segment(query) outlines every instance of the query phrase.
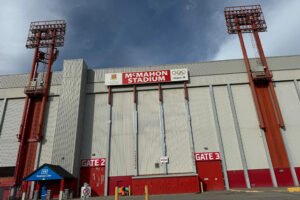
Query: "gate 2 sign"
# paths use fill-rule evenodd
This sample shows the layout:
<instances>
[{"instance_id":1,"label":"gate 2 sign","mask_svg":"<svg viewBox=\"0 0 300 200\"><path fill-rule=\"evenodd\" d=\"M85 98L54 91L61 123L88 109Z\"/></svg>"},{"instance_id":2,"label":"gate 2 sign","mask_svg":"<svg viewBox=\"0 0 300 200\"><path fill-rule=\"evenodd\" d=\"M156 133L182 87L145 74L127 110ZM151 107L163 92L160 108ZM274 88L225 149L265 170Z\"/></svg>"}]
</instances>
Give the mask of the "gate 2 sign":
<instances>
[{"instance_id":1,"label":"gate 2 sign","mask_svg":"<svg viewBox=\"0 0 300 200\"><path fill-rule=\"evenodd\" d=\"M81 167L92 167L105 166L105 158L96 158L94 159L85 159L81 160Z\"/></svg>"},{"instance_id":2,"label":"gate 2 sign","mask_svg":"<svg viewBox=\"0 0 300 200\"><path fill-rule=\"evenodd\" d=\"M202 152L198 153L195 153L195 157L196 161L206 161L217 160L221 160L220 155L220 153L218 152Z\"/></svg>"},{"instance_id":3,"label":"gate 2 sign","mask_svg":"<svg viewBox=\"0 0 300 200\"><path fill-rule=\"evenodd\" d=\"M187 81L188 79L188 70L186 69L171 69L169 70L161 70L151 71L133 72L111 73L105 74L105 85L127 85L142 84L161 83L168 82Z\"/></svg>"}]
</instances>

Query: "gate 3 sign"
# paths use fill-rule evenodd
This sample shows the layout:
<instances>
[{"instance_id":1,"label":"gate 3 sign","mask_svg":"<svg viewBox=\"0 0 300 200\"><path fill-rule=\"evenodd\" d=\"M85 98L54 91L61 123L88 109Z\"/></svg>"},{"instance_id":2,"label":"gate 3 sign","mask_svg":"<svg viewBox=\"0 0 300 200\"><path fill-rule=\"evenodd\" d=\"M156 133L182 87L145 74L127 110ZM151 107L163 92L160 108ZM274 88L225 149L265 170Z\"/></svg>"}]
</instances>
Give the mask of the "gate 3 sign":
<instances>
[{"instance_id":1,"label":"gate 3 sign","mask_svg":"<svg viewBox=\"0 0 300 200\"><path fill-rule=\"evenodd\" d=\"M188 70L186 69L172 69L168 70L158 70L154 71L134 72L112 73L105 74L105 85L125 85L144 84L157 83L170 82L183 81L187 81L188 79Z\"/></svg>"},{"instance_id":2,"label":"gate 3 sign","mask_svg":"<svg viewBox=\"0 0 300 200\"><path fill-rule=\"evenodd\" d=\"M96 158L94 159L85 159L81 160L81 167L92 167L105 166L105 158Z\"/></svg>"},{"instance_id":3,"label":"gate 3 sign","mask_svg":"<svg viewBox=\"0 0 300 200\"><path fill-rule=\"evenodd\" d=\"M206 161L217 160L221 160L220 155L220 153L218 152L202 152L198 153L195 153L195 157L196 161Z\"/></svg>"}]
</instances>

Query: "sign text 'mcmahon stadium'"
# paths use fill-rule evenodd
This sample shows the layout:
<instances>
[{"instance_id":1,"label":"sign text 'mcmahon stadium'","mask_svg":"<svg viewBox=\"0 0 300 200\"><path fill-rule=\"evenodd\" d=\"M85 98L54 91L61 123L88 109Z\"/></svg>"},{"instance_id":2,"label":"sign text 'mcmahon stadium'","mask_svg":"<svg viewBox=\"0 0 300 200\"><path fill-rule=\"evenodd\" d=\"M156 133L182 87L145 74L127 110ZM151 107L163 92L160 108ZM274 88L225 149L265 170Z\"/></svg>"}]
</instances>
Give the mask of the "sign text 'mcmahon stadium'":
<instances>
[{"instance_id":1,"label":"sign text 'mcmahon stadium'","mask_svg":"<svg viewBox=\"0 0 300 200\"><path fill-rule=\"evenodd\" d=\"M166 82L183 81L187 81L188 79L188 70L186 69L172 69L168 70L159 70L151 71L133 72L113 73L105 74L105 85L119 85L138 84L161 83Z\"/></svg>"}]
</instances>

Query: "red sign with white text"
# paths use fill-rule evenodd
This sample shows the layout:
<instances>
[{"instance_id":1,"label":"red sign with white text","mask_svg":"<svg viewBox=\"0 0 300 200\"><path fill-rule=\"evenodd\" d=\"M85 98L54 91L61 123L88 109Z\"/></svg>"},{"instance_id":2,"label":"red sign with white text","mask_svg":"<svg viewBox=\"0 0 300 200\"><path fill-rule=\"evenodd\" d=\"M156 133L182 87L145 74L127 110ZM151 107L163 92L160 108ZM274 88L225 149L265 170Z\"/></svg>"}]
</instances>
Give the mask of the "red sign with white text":
<instances>
[{"instance_id":1,"label":"red sign with white text","mask_svg":"<svg viewBox=\"0 0 300 200\"><path fill-rule=\"evenodd\" d=\"M105 160L106 162L105 158L96 158L94 159L85 159L81 160L81 167L92 167L105 166Z\"/></svg>"},{"instance_id":2,"label":"red sign with white text","mask_svg":"<svg viewBox=\"0 0 300 200\"><path fill-rule=\"evenodd\" d=\"M220 153L218 152L202 152L198 153L195 153L195 160L198 161L206 161L217 160L221 160L220 155Z\"/></svg>"},{"instance_id":3,"label":"red sign with white text","mask_svg":"<svg viewBox=\"0 0 300 200\"><path fill-rule=\"evenodd\" d=\"M183 81L187 81L188 79L188 70L186 69L172 69L168 70L161 70L149 71L133 72L111 73L105 74L105 85L129 85L140 84L159 83L170 82Z\"/></svg>"}]
</instances>

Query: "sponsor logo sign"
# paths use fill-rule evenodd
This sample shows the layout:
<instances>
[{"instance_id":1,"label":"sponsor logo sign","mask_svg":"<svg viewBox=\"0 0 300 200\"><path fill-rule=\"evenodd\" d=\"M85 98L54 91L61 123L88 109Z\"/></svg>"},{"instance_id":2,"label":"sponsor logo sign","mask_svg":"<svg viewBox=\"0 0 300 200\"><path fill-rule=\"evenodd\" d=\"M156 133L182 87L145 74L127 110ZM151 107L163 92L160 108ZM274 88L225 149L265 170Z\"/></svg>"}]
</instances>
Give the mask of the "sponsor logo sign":
<instances>
[{"instance_id":1,"label":"sponsor logo sign","mask_svg":"<svg viewBox=\"0 0 300 200\"><path fill-rule=\"evenodd\" d=\"M112 73L105 74L105 85L127 85L140 84L161 83L166 82L187 81L188 79L188 70L186 69L171 69L169 70L160 70L152 71L134 72Z\"/></svg>"},{"instance_id":2,"label":"sponsor logo sign","mask_svg":"<svg viewBox=\"0 0 300 200\"><path fill-rule=\"evenodd\" d=\"M94 159L85 159L81 160L81 167L94 167L105 166L105 160L106 162L105 158L96 158Z\"/></svg>"},{"instance_id":3,"label":"sponsor logo sign","mask_svg":"<svg viewBox=\"0 0 300 200\"><path fill-rule=\"evenodd\" d=\"M217 160L221 160L220 153L218 152L201 152L199 153L195 153L195 160L198 161L206 161Z\"/></svg>"}]
</instances>

